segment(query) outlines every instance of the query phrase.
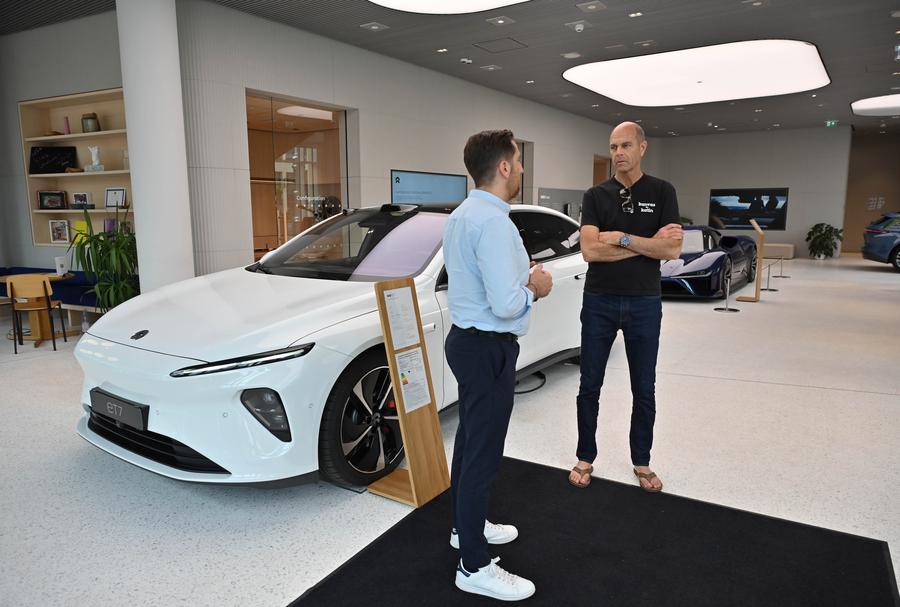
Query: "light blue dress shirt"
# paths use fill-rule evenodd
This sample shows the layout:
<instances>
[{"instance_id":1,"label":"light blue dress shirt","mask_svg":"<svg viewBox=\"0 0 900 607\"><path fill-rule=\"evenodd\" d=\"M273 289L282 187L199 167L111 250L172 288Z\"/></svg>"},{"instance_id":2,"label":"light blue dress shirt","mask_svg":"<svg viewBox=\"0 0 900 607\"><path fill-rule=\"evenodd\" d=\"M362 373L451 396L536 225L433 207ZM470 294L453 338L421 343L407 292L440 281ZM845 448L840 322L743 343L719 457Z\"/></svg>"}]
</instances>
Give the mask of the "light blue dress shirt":
<instances>
[{"instance_id":1,"label":"light blue dress shirt","mask_svg":"<svg viewBox=\"0 0 900 607\"><path fill-rule=\"evenodd\" d=\"M474 189L458 208L451 213L444 230L443 251L446 270L448 274L448 305L453 323L462 328L474 327L484 331L509 332L522 336L528 332L533 294L526 286L529 276L529 258L517 229L509 217L510 206L498 197L483 190Z\"/></svg>"}]
</instances>

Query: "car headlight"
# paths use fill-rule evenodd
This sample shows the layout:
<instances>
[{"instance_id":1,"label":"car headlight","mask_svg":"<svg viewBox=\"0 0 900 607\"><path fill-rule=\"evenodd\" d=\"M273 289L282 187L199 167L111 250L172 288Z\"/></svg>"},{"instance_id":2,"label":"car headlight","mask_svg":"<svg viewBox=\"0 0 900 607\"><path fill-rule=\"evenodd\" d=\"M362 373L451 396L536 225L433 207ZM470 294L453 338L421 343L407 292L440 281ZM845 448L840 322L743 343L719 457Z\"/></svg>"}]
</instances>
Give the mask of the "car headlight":
<instances>
[{"instance_id":1,"label":"car headlight","mask_svg":"<svg viewBox=\"0 0 900 607\"><path fill-rule=\"evenodd\" d=\"M676 276L679 278L689 278L708 277L712 275L712 271L706 270L683 273Z\"/></svg>"},{"instance_id":2,"label":"car headlight","mask_svg":"<svg viewBox=\"0 0 900 607\"><path fill-rule=\"evenodd\" d=\"M187 377L235 370L263 365L304 356L313 348L314 342L301 345L230 359L186 367L169 373L171 377Z\"/></svg>"}]
</instances>

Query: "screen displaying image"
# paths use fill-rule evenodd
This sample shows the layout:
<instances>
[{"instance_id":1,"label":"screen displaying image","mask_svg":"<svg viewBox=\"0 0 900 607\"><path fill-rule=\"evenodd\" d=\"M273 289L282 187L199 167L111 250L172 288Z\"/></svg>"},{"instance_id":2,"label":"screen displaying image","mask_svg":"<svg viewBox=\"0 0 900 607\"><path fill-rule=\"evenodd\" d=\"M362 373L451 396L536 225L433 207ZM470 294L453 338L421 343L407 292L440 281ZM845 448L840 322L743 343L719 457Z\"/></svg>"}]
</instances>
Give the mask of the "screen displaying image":
<instances>
[{"instance_id":1,"label":"screen displaying image","mask_svg":"<svg viewBox=\"0 0 900 607\"><path fill-rule=\"evenodd\" d=\"M396 170L391 170L391 203L420 203L431 204L461 202L467 197L467 180L465 175L444 174Z\"/></svg>"},{"instance_id":2,"label":"screen displaying image","mask_svg":"<svg viewBox=\"0 0 900 607\"><path fill-rule=\"evenodd\" d=\"M709 217L709 226L718 229L753 229L750 220L754 218L762 230L786 230L788 188L750 188L748 189L712 189L710 194Z\"/></svg>"}]
</instances>

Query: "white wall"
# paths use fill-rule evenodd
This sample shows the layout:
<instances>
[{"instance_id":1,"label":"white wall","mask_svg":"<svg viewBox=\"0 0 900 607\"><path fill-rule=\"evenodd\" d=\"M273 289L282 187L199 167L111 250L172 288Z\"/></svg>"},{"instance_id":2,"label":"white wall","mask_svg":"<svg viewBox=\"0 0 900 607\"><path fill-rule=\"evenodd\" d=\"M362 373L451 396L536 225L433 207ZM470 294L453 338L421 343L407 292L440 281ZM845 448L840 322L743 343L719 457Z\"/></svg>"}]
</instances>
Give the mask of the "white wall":
<instances>
[{"instance_id":1,"label":"white wall","mask_svg":"<svg viewBox=\"0 0 900 607\"><path fill-rule=\"evenodd\" d=\"M665 139L660 176L672 182L677 191L681 213L701 224L707 223L709 192L715 188L786 187L789 191L786 230L766 233L767 242L795 244L797 256L807 255L805 239L808 230L814 223L825 222L838 227L843 226L851 136L850 127L826 128L822 128L681 137ZM754 235L752 231L729 231L729 233Z\"/></svg>"},{"instance_id":2,"label":"white wall","mask_svg":"<svg viewBox=\"0 0 900 607\"><path fill-rule=\"evenodd\" d=\"M511 128L519 138L535 143L534 188L544 187L577 189L591 186L594 153L607 154L610 126L478 86L470 83L200 0L180 0L178 6L180 44L197 273L204 273L252 261L248 147L246 123L245 92L248 88L355 110L351 115L351 133L358 123L359 162L350 154L349 178L351 206L390 201L389 172L394 169L465 173L461 155L467 136L482 129Z\"/></svg>"},{"instance_id":3,"label":"white wall","mask_svg":"<svg viewBox=\"0 0 900 607\"><path fill-rule=\"evenodd\" d=\"M53 247L34 247L32 240L17 102L25 100L119 87L121 82L116 16L114 11L0 37L0 266L10 265L54 268L53 257L61 254L62 249Z\"/></svg>"}]
</instances>

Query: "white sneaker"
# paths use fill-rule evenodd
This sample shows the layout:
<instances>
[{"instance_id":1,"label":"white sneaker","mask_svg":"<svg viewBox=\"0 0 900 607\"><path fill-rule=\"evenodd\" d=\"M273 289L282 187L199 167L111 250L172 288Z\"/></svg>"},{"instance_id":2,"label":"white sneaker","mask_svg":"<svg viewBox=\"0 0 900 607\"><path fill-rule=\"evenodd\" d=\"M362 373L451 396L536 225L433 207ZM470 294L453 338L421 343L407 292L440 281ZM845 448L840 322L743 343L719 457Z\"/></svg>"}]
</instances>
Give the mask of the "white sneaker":
<instances>
[{"instance_id":1,"label":"white sneaker","mask_svg":"<svg viewBox=\"0 0 900 607\"><path fill-rule=\"evenodd\" d=\"M484 534L488 544L500 545L511 542L518 537L518 532L516 527L511 525L494 524L489 521L485 521ZM454 527L451 531L450 544L454 549L459 549L459 538L457 530Z\"/></svg>"},{"instance_id":2,"label":"white sneaker","mask_svg":"<svg viewBox=\"0 0 900 607\"><path fill-rule=\"evenodd\" d=\"M486 566L473 573L465 570L461 560L458 564L455 583L458 588L466 592L487 596L498 600L511 601L521 600L532 596L535 592L535 586L531 581L506 571L496 564L500 560L497 556Z\"/></svg>"}]
</instances>

